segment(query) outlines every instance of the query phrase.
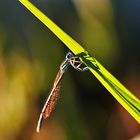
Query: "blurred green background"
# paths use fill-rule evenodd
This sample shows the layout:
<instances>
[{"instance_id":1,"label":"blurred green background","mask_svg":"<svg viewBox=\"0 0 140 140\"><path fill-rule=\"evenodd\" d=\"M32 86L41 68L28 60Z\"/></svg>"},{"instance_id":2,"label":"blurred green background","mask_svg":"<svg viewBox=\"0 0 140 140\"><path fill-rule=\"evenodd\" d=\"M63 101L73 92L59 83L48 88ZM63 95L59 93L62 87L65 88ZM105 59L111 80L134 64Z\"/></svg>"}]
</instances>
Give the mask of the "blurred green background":
<instances>
[{"instance_id":1,"label":"blurred green background","mask_svg":"<svg viewBox=\"0 0 140 140\"><path fill-rule=\"evenodd\" d=\"M49 119L44 122L40 133L38 135L35 131L39 115L45 101L53 84L54 79L61 63L65 57L65 55L69 50L37 19L17 0L0 1L0 140L131 140L133 139L140 140L140 126L117 102L111 95L89 71L85 72L77 72L70 67L66 73L62 81L60 95L56 108ZM98 60L130 90L140 99L140 2L136 0L60 0L32 0L30 1L46 14L58 25L78 42L94 56Z\"/></svg>"}]
</instances>

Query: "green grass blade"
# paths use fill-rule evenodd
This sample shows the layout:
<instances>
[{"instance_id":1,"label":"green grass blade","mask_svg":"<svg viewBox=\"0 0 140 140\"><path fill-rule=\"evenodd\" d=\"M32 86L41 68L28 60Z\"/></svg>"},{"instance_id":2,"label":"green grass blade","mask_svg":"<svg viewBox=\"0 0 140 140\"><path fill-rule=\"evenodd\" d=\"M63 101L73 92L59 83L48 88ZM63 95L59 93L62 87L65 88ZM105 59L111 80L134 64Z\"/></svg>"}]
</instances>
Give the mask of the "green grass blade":
<instances>
[{"instance_id":1,"label":"green grass blade","mask_svg":"<svg viewBox=\"0 0 140 140\"><path fill-rule=\"evenodd\" d=\"M30 2L27 0L20 0L21 3L29 10L43 23L62 41L72 52L76 55L86 64L89 69L104 86L113 96L132 116L136 119L139 124L140 122L140 100L135 96L126 88L112 75L93 57L90 56L86 50L73 39L68 35L61 29L52 21L38 9Z\"/></svg>"}]
</instances>

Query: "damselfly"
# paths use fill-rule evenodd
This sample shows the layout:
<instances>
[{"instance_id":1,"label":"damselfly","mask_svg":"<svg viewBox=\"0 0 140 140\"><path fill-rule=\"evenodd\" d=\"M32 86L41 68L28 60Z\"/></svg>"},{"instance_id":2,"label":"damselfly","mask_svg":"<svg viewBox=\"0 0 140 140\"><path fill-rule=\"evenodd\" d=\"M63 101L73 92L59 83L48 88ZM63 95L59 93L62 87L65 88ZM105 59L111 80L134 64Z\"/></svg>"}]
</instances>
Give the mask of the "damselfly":
<instances>
[{"instance_id":1,"label":"damselfly","mask_svg":"<svg viewBox=\"0 0 140 140\"><path fill-rule=\"evenodd\" d=\"M60 68L56 76L53 86L48 98L45 103L40 115L37 126L36 131L39 132L42 124L43 119L45 119L49 117L54 108L57 101L58 95L59 95L60 83L63 76L63 75L70 64L74 69L75 69L79 71L85 71L89 69L84 65L82 61L80 61L78 57L71 55L73 54L69 52L68 54L67 52L65 59L60 66Z\"/></svg>"}]
</instances>

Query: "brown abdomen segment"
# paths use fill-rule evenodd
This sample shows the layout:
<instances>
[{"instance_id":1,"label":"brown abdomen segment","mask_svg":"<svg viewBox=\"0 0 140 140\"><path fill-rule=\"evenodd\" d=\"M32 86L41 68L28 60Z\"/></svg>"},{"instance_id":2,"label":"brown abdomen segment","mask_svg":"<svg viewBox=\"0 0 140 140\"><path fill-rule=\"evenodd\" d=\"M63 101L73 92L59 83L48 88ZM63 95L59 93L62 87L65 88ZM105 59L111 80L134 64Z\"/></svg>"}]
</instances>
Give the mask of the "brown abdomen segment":
<instances>
[{"instance_id":1,"label":"brown abdomen segment","mask_svg":"<svg viewBox=\"0 0 140 140\"><path fill-rule=\"evenodd\" d=\"M57 101L60 89L60 83L59 83L54 90L47 104L45 109L42 113L42 115L44 119L48 118L54 109Z\"/></svg>"}]
</instances>

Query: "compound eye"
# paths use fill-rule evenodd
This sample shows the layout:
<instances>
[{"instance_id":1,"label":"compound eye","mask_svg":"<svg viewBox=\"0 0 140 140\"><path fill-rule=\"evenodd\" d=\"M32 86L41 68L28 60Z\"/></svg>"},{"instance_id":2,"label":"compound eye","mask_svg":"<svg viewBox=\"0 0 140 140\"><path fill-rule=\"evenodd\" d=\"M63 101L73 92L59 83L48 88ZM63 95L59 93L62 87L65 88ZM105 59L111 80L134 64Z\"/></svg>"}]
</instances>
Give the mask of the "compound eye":
<instances>
[{"instance_id":1,"label":"compound eye","mask_svg":"<svg viewBox=\"0 0 140 140\"><path fill-rule=\"evenodd\" d=\"M66 54L66 59L71 59L73 56L71 52L70 52Z\"/></svg>"}]
</instances>

